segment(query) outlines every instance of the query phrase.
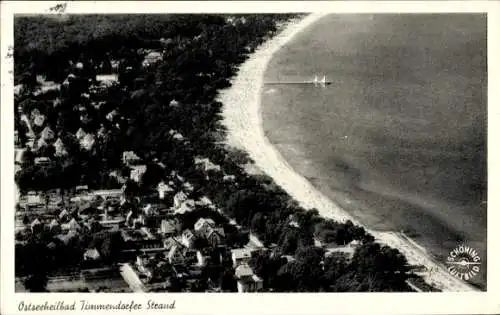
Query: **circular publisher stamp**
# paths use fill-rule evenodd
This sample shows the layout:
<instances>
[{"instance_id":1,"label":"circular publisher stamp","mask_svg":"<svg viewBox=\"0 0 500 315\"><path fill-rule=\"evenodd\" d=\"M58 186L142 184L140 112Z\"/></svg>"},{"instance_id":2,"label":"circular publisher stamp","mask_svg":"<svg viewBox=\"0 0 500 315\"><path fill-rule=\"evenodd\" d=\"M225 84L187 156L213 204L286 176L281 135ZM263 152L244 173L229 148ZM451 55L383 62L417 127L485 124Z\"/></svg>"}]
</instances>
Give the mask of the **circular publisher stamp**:
<instances>
[{"instance_id":1,"label":"circular publisher stamp","mask_svg":"<svg viewBox=\"0 0 500 315\"><path fill-rule=\"evenodd\" d=\"M462 280L468 280L472 278L478 274L480 270L481 259L477 252L474 248L464 245L459 245L449 253L446 263L448 266L448 271L454 276Z\"/></svg>"}]
</instances>

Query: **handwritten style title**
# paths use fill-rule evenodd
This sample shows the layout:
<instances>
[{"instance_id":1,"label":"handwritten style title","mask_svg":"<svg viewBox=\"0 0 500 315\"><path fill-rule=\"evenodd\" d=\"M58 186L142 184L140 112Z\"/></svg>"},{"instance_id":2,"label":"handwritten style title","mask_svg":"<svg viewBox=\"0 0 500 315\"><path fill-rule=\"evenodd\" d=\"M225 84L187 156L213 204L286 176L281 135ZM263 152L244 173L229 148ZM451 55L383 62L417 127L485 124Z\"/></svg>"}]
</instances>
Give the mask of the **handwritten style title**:
<instances>
[{"instance_id":1,"label":"handwritten style title","mask_svg":"<svg viewBox=\"0 0 500 315\"><path fill-rule=\"evenodd\" d=\"M85 300L75 301L72 303L68 303L64 301L50 302L46 301L43 303L28 303L21 301L18 305L18 310L30 312L31 311L73 311L77 310L84 311L103 311L128 310L129 312L143 309L150 310L164 310L175 309L175 300L170 303L161 303L153 300L149 300L144 304L133 301L123 302L121 300L117 303L92 303Z\"/></svg>"}]
</instances>

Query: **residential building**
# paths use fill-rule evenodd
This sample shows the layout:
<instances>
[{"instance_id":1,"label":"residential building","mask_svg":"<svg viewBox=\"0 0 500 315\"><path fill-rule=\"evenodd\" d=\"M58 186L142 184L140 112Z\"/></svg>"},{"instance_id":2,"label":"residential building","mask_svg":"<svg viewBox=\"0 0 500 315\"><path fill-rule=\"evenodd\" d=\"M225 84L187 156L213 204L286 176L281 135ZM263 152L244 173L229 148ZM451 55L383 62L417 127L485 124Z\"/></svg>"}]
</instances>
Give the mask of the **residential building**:
<instances>
[{"instance_id":1,"label":"residential building","mask_svg":"<svg viewBox=\"0 0 500 315\"><path fill-rule=\"evenodd\" d=\"M194 230L199 233L198 234L205 235L210 231L208 230L215 228L215 223L212 219L208 218L209 219L204 218L200 218L195 224L194 226Z\"/></svg>"},{"instance_id":2,"label":"residential building","mask_svg":"<svg viewBox=\"0 0 500 315\"><path fill-rule=\"evenodd\" d=\"M237 287L239 293L252 292L257 292L263 290L263 280L253 273L253 271L246 263L237 267L235 271L235 275L237 279Z\"/></svg>"},{"instance_id":3,"label":"residential building","mask_svg":"<svg viewBox=\"0 0 500 315\"><path fill-rule=\"evenodd\" d=\"M80 146L84 149L88 151L91 150L95 142L95 136L91 134L86 134L80 141Z\"/></svg>"},{"instance_id":4,"label":"residential building","mask_svg":"<svg viewBox=\"0 0 500 315\"><path fill-rule=\"evenodd\" d=\"M104 198L105 199L119 198L121 197L123 192L122 191L121 189L109 189L107 190L95 190L91 192L91 195L95 196L99 196Z\"/></svg>"},{"instance_id":5,"label":"residential building","mask_svg":"<svg viewBox=\"0 0 500 315\"><path fill-rule=\"evenodd\" d=\"M79 128L76 133L75 135L78 140L84 139L83 138L86 134L86 132L81 128Z\"/></svg>"},{"instance_id":6,"label":"residential building","mask_svg":"<svg viewBox=\"0 0 500 315\"><path fill-rule=\"evenodd\" d=\"M77 219L73 218L66 224L63 224L61 227L65 230L67 230L77 232L81 230L81 226L80 225L76 220Z\"/></svg>"},{"instance_id":7,"label":"residential building","mask_svg":"<svg viewBox=\"0 0 500 315\"><path fill-rule=\"evenodd\" d=\"M63 209L59 214L59 220L61 221L65 221L69 218L69 214L67 210L65 209Z\"/></svg>"},{"instance_id":8,"label":"residential building","mask_svg":"<svg viewBox=\"0 0 500 315\"><path fill-rule=\"evenodd\" d=\"M126 165L132 165L137 163L141 161L142 159L136 155L137 154L133 151L124 151L122 155L122 163Z\"/></svg>"},{"instance_id":9,"label":"residential building","mask_svg":"<svg viewBox=\"0 0 500 315\"><path fill-rule=\"evenodd\" d=\"M222 245L225 241L225 236L224 229L220 227L218 228L210 228L208 232L204 235L208 241L210 245L214 247Z\"/></svg>"},{"instance_id":10,"label":"residential building","mask_svg":"<svg viewBox=\"0 0 500 315\"><path fill-rule=\"evenodd\" d=\"M159 199L162 200L163 200L168 196L174 192L176 191L170 186L164 182L163 181L158 184L157 189L159 195Z\"/></svg>"},{"instance_id":11,"label":"residential building","mask_svg":"<svg viewBox=\"0 0 500 315\"><path fill-rule=\"evenodd\" d=\"M117 109L116 111L115 109L111 111L106 115L106 119L111 122L115 119L114 118L118 115Z\"/></svg>"},{"instance_id":12,"label":"residential building","mask_svg":"<svg viewBox=\"0 0 500 315\"><path fill-rule=\"evenodd\" d=\"M143 66L146 67L153 64L158 61L162 59L163 57L161 52L153 51L146 55L144 60L143 62Z\"/></svg>"},{"instance_id":13,"label":"residential building","mask_svg":"<svg viewBox=\"0 0 500 315\"><path fill-rule=\"evenodd\" d=\"M210 260L210 256L203 252L199 250L197 252L196 250L197 264L199 266L204 266L207 262L209 258Z\"/></svg>"},{"instance_id":14,"label":"residential building","mask_svg":"<svg viewBox=\"0 0 500 315\"><path fill-rule=\"evenodd\" d=\"M33 118L33 124L39 127L43 126L43 125L45 121L46 120L44 115L38 115Z\"/></svg>"},{"instance_id":15,"label":"residential building","mask_svg":"<svg viewBox=\"0 0 500 315\"><path fill-rule=\"evenodd\" d=\"M137 182L140 182L143 176L147 169L147 166L145 165L133 165L131 170L130 177L131 179Z\"/></svg>"},{"instance_id":16,"label":"residential building","mask_svg":"<svg viewBox=\"0 0 500 315\"><path fill-rule=\"evenodd\" d=\"M180 207L188 198L187 194L182 191L181 191L176 194L175 194L174 198L174 202L173 207L176 209L180 208Z\"/></svg>"},{"instance_id":17,"label":"residential building","mask_svg":"<svg viewBox=\"0 0 500 315\"><path fill-rule=\"evenodd\" d=\"M33 220L30 226L33 233L35 233L39 232L43 229L43 225L39 219L37 218L34 220Z\"/></svg>"},{"instance_id":18,"label":"residential building","mask_svg":"<svg viewBox=\"0 0 500 315\"><path fill-rule=\"evenodd\" d=\"M44 141L49 141L54 139L55 135L54 131L49 127L47 125L42 131L40 135L40 138L46 140Z\"/></svg>"},{"instance_id":19,"label":"residential building","mask_svg":"<svg viewBox=\"0 0 500 315\"><path fill-rule=\"evenodd\" d=\"M37 151L41 149L43 147L49 146L48 145L47 141L42 138L40 138L35 142L33 144L33 149L35 149Z\"/></svg>"},{"instance_id":20,"label":"residential building","mask_svg":"<svg viewBox=\"0 0 500 315\"><path fill-rule=\"evenodd\" d=\"M169 236L171 237L167 237L163 242L163 247L168 251L174 246L183 246L180 241L175 237Z\"/></svg>"},{"instance_id":21,"label":"residential building","mask_svg":"<svg viewBox=\"0 0 500 315\"><path fill-rule=\"evenodd\" d=\"M160 233L165 236L172 236L176 234L177 232L177 224L172 220L164 220L166 219L162 220L161 221Z\"/></svg>"},{"instance_id":22,"label":"residential building","mask_svg":"<svg viewBox=\"0 0 500 315\"><path fill-rule=\"evenodd\" d=\"M211 160L207 158L195 157L194 162L197 168L198 168L204 171L221 171L221 167L218 165L217 165L210 161Z\"/></svg>"},{"instance_id":23,"label":"residential building","mask_svg":"<svg viewBox=\"0 0 500 315\"><path fill-rule=\"evenodd\" d=\"M61 231L61 227L59 223L56 219L53 219L49 224L49 228L51 232L55 234L59 234Z\"/></svg>"},{"instance_id":24,"label":"residential building","mask_svg":"<svg viewBox=\"0 0 500 315\"><path fill-rule=\"evenodd\" d=\"M236 267L240 265L247 264L250 260L252 256L252 250L247 248L241 248L239 249L232 249L231 252L231 257L233 262L233 266Z\"/></svg>"},{"instance_id":25,"label":"residential building","mask_svg":"<svg viewBox=\"0 0 500 315\"><path fill-rule=\"evenodd\" d=\"M195 207L195 203L194 200L190 199L188 199L181 204L180 207L175 210L175 213L178 214L182 214L184 213L193 211Z\"/></svg>"},{"instance_id":26,"label":"residential building","mask_svg":"<svg viewBox=\"0 0 500 315\"><path fill-rule=\"evenodd\" d=\"M58 156L64 156L68 154L68 153L65 146L63 142L60 138L57 138L53 145L55 149L55 155Z\"/></svg>"},{"instance_id":27,"label":"residential building","mask_svg":"<svg viewBox=\"0 0 500 315\"><path fill-rule=\"evenodd\" d=\"M145 249L160 248L164 246L162 241L146 231L144 230L139 229L135 230L121 230L122 237L125 243L125 249Z\"/></svg>"},{"instance_id":28,"label":"residential building","mask_svg":"<svg viewBox=\"0 0 500 315\"><path fill-rule=\"evenodd\" d=\"M87 249L84 253L83 259L86 261L90 261L88 260L94 261L99 260L101 256L96 248L90 248L92 249Z\"/></svg>"},{"instance_id":29,"label":"residential building","mask_svg":"<svg viewBox=\"0 0 500 315\"><path fill-rule=\"evenodd\" d=\"M40 195L35 192L28 192L26 196L26 205L30 207L33 207L38 206L43 204L42 199Z\"/></svg>"},{"instance_id":30,"label":"residential building","mask_svg":"<svg viewBox=\"0 0 500 315\"><path fill-rule=\"evenodd\" d=\"M96 75L96 81L100 83L101 85L106 86L110 86L118 82L118 75L116 74L100 74Z\"/></svg>"},{"instance_id":31,"label":"residential building","mask_svg":"<svg viewBox=\"0 0 500 315\"><path fill-rule=\"evenodd\" d=\"M193 244L195 239L195 236L192 231L188 230L184 230L181 235L181 243L185 246L189 248L190 246L191 248Z\"/></svg>"},{"instance_id":32,"label":"residential building","mask_svg":"<svg viewBox=\"0 0 500 315\"><path fill-rule=\"evenodd\" d=\"M51 160L50 158L46 157L38 157L34 159L34 164L37 165L46 165L50 164Z\"/></svg>"},{"instance_id":33,"label":"residential building","mask_svg":"<svg viewBox=\"0 0 500 315\"><path fill-rule=\"evenodd\" d=\"M170 249L167 254L167 258L170 263L173 264L184 264L185 259L183 251L184 249L184 247L177 245L173 245Z\"/></svg>"}]
</instances>

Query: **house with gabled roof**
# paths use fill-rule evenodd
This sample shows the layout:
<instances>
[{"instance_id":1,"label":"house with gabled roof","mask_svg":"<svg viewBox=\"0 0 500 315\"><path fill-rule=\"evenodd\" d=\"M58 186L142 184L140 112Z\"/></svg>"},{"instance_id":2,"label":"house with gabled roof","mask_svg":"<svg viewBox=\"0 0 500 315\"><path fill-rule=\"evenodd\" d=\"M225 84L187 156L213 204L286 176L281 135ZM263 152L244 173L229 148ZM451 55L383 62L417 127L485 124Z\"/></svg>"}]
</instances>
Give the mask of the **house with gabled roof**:
<instances>
[{"instance_id":1,"label":"house with gabled roof","mask_svg":"<svg viewBox=\"0 0 500 315\"><path fill-rule=\"evenodd\" d=\"M55 149L55 155L58 156L64 156L68 154L66 147L63 142L60 138L57 138L57 139L53 145Z\"/></svg>"},{"instance_id":2,"label":"house with gabled roof","mask_svg":"<svg viewBox=\"0 0 500 315\"><path fill-rule=\"evenodd\" d=\"M56 219L54 219L49 223L49 227L50 231L54 233L55 234L59 234L61 230L61 227L59 223Z\"/></svg>"},{"instance_id":3,"label":"house with gabled roof","mask_svg":"<svg viewBox=\"0 0 500 315\"><path fill-rule=\"evenodd\" d=\"M215 223L212 219L208 218L200 218L196 223L195 222L194 229L198 234L203 235L205 236L208 232L211 229L215 227Z\"/></svg>"},{"instance_id":4,"label":"house with gabled roof","mask_svg":"<svg viewBox=\"0 0 500 315\"><path fill-rule=\"evenodd\" d=\"M59 214L59 220L63 221L67 219L68 219L69 215L68 211L65 209L63 209Z\"/></svg>"},{"instance_id":5,"label":"house with gabled roof","mask_svg":"<svg viewBox=\"0 0 500 315\"><path fill-rule=\"evenodd\" d=\"M122 163L126 165L134 164L141 161L142 159L133 151L126 151L122 153Z\"/></svg>"},{"instance_id":6,"label":"house with gabled roof","mask_svg":"<svg viewBox=\"0 0 500 315\"><path fill-rule=\"evenodd\" d=\"M187 229L183 231L181 235L181 242L184 246L189 247L191 247L193 244L196 238L194 234L191 230Z\"/></svg>"},{"instance_id":7,"label":"house with gabled roof","mask_svg":"<svg viewBox=\"0 0 500 315\"><path fill-rule=\"evenodd\" d=\"M80 225L76 220L75 218L72 218L68 224L68 229L73 231L77 231L81 230L81 226Z\"/></svg>"},{"instance_id":8,"label":"house with gabled roof","mask_svg":"<svg viewBox=\"0 0 500 315\"><path fill-rule=\"evenodd\" d=\"M169 106L172 107L177 107L179 106L179 102L175 99L173 99L169 102Z\"/></svg>"},{"instance_id":9,"label":"house with gabled roof","mask_svg":"<svg viewBox=\"0 0 500 315\"><path fill-rule=\"evenodd\" d=\"M88 260L94 261L99 260L101 256L96 248L90 248L92 249L88 249L84 252L83 259L86 261L90 261Z\"/></svg>"},{"instance_id":10,"label":"house with gabled roof","mask_svg":"<svg viewBox=\"0 0 500 315\"><path fill-rule=\"evenodd\" d=\"M163 246L168 252L174 245L183 246L179 239L177 237L171 236L169 237L167 237L163 242Z\"/></svg>"},{"instance_id":11,"label":"house with gabled roof","mask_svg":"<svg viewBox=\"0 0 500 315\"><path fill-rule=\"evenodd\" d=\"M177 224L172 220L165 220L165 219L161 221L160 232L162 235L169 236L175 235L177 232Z\"/></svg>"},{"instance_id":12,"label":"house with gabled roof","mask_svg":"<svg viewBox=\"0 0 500 315\"><path fill-rule=\"evenodd\" d=\"M179 208L174 211L174 213L178 214L182 214L184 213L193 211L195 207L195 203L194 200L190 199L189 199L185 201L184 201Z\"/></svg>"},{"instance_id":13,"label":"house with gabled roof","mask_svg":"<svg viewBox=\"0 0 500 315\"><path fill-rule=\"evenodd\" d=\"M44 141L49 141L53 139L54 139L55 135L54 131L48 126L46 126L42 131L40 135L40 138L46 140Z\"/></svg>"},{"instance_id":14,"label":"house with gabled roof","mask_svg":"<svg viewBox=\"0 0 500 315\"><path fill-rule=\"evenodd\" d=\"M235 276L237 279L237 287L239 293L250 292L257 292L263 289L263 281L261 278L254 274L253 270L246 264L238 266L235 270Z\"/></svg>"},{"instance_id":15,"label":"house with gabled roof","mask_svg":"<svg viewBox=\"0 0 500 315\"><path fill-rule=\"evenodd\" d=\"M224 243L225 239L225 233L223 228L219 227L217 228L209 228L208 232L205 235L206 238L211 245L215 247L220 245Z\"/></svg>"},{"instance_id":16,"label":"house with gabled roof","mask_svg":"<svg viewBox=\"0 0 500 315\"><path fill-rule=\"evenodd\" d=\"M195 157L194 160L196 167L204 171L221 171L221 167L218 165L217 165L210 161L210 159L206 158L199 157Z\"/></svg>"},{"instance_id":17,"label":"house with gabled roof","mask_svg":"<svg viewBox=\"0 0 500 315\"><path fill-rule=\"evenodd\" d=\"M188 196L185 192L181 191L179 191L174 197L174 205L173 203L174 208L180 208L181 205L187 200L188 200Z\"/></svg>"},{"instance_id":18,"label":"house with gabled roof","mask_svg":"<svg viewBox=\"0 0 500 315\"><path fill-rule=\"evenodd\" d=\"M137 182L140 182L147 169L147 166L145 165L133 165L129 167L131 167L130 178L131 179Z\"/></svg>"},{"instance_id":19,"label":"house with gabled roof","mask_svg":"<svg viewBox=\"0 0 500 315\"><path fill-rule=\"evenodd\" d=\"M231 252L231 257L233 262L233 266L236 267L240 265L245 264L249 262L252 256L252 250L248 248L240 248L238 249L232 249Z\"/></svg>"},{"instance_id":20,"label":"house with gabled roof","mask_svg":"<svg viewBox=\"0 0 500 315\"><path fill-rule=\"evenodd\" d=\"M166 257L171 264L183 264L185 260L185 258L183 252L184 247L177 245L173 245L168 252L166 256Z\"/></svg>"},{"instance_id":21,"label":"house with gabled roof","mask_svg":"<svg viewBox=\"0 0 500 315\"><path fill-rule=\"evenodd\" d=\"M42 138L39 138L37 141L34 149L37 150L41 149L40 148L48 146L48 145L47 141Z\"/></svg>"},{"instance_id":22,"label":"house with gabled roof","mask_svg":"<svg viewBox=\"0 0 500 315\"><path fill-rule=\"evenodd\" d=\"M159 199L161 200L165 199L167 195L171 194L176 191L170 186L163 181L162 181L158 184L157 189L159 195Z\"/></svg>"},{"instance_id":23,"label":"house with gabled roof","mask_svg":"<svg viewBox=\"0 0 500 315\"><path fill-rule=\"evenodd\" d=\"M41 221L37 218L35 220L34 219L30 225L32 232L35 233L43 229L43 225Z\"/></svg>"},{"instance_id":24,"label":"house with gabled roof","mask_svg":"<svg viewBox=\"0 0 500 315\"><path fill-rule=\"evenodd\" d=\"M87 134L80 140L80 144L83 149L87 150L91 150L95 142L95 136L91 134Z\"/></svg>"},{"instance_id":25,"label":"house with gabled roof","mask_svg":"<svg viewBox=\"0 0 500 315\"><path fill-rule=\"evenodd\" d=\"M38 115L33 118L33 124L39 127L43 126L43 125L45 121L46 120L44 115Z\"/></svg>"},{"instance_id":26,"label":"house with gabled roof","mask_svg":"<svg viewBox=\"0 0 500 315\"><path fill-rule=\"evenodd\" d=\"M75 135L78 140L84 139L83 138L86 134L86 132L81 128L79 128L76 133Z\"/></svg>"}]
</instances>

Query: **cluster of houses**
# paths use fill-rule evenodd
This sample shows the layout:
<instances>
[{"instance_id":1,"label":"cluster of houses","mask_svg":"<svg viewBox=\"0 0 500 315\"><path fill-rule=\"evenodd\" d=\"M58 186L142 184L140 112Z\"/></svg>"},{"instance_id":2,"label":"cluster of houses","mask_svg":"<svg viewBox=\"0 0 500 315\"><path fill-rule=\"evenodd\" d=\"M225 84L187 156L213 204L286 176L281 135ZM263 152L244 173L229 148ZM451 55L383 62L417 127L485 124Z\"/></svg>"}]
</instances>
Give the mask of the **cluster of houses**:
<instances>
[{"instance_id":1,"label":"cluster of houses","mask_svg":"<svg viewBox=\"0 0 500 315\"><path fill-rule=\"evenodd\" d=\"M37 217L27 226L34 234L47 227L61 241L66 242L82 231L93 233L108 229L119 231L123 241L123 255L134 262L134 269L145 284L166 279L159 277L158 269L163 268L167 274L193 281L200 276L202 267L210 261L220 263L225 260L232 259L239 292L254 292L262 289L262 280L254 274L248 264L253 248L231 248L226 245L226 231L212 219L207 217L200 217L192 227L184 228L180 215L202 208L218 211L207 196L195 196L193 186L174 171L166 179L158 184L156 198L147 202L138 197L126 196L127 182L119 189L90 191L85 185L74 188L74 196L69 200L74 210L63 209L51 216L47 214ZM123 152L122 162L130 168L130 179L139 181L147 168L134 152ZM84 261L97 262L102 258L97 248L87 248L82 258ZM32 192L26 195L30 200L30 205L44 203L39 194ZM207 159L198 158L196 162L205 169L219 169Z\"/></svg>"},{"instance_id":2,"label":"cluster of houses","mask_svg":"<svg viewBox=\"0 0 500 315\"><path fill-rule=\"evenodd\" d=\"M239 292L254 292L262 289L262 280L254 274L248 264L253 248L230 248L226 243L226 230L209 217L200 217L192 227L185 228L179 217L200 208L217 210L208 197L195 195L193 186L175 172L157 185L157 197L155 201L130 196L126 193L127 181L119 171L109 172L122 185L122 189L90 190L85 186L79 186L72 190L73 195L67 203L53 202L46 212L42 206L49 199L58 199L55 193L44 196L36 192L29 192L20 198L19 205L21 210L17 215L16 232L27 231L37 233L48 230L54 237L67 244L76 236L82 233L96 233L103 230L117 230L123 240L123 257L127 257L140 277L146 283L153 282L165 272L185 279L195 279L200 276L201 270L208 262L219 262L232 260ZM24 154L28 149L35 154L34 163L41 166L51 164L51 156L60 157L68 155L67 145L59 133L52 129L45 114L36 108L24 113L22 106L18 106L18 113L27 128L27 143L16 142L16 166L18 171L22 164ZM105 137L107 132L103 125L95 132L86 131L84 126L92 119L86 106L76 104L73 109L77 112L83 128L79 128L73 136L83 150L91 150L99 138ZM103 103L92 100L92 95L118 82L118 61L111 61L111 73L96 74L95 80L89 80L90 86L81 96L90 100L87 105L99 109ZM80 74L86 70L83 62L70 62L72 71L61 84L47 81L44 76L37 76L38 87L34 95L52 91L62 91L81 79ZM123 152L122 163L131 171L126 177L140 184L148 166L132 151ZM197 168L206 171L207 177L209 171L220 172L221 168L206 158L198 157L194 161ZM147 67L161 60L162 53L151 50L143 50L143 67ZM102 254L97 248L87 248L81 260L99 263ZM117 108L104 115L108 121L119 128L120 114ZM170 130L170 136L178 142L186 141L182 134L175 130ZM51 104L55 107L60 106L62 100L57 95ZM16 96L22 92L24 86L18 85L15 89ZM175 99L169 103L172 108L180 105ZM231 175L225 175L225 180L232 180ZM157 271L162 269L169 269L162 273ZM22 237L16 241L23 243Z\"/></svg>"}]
</instances>

